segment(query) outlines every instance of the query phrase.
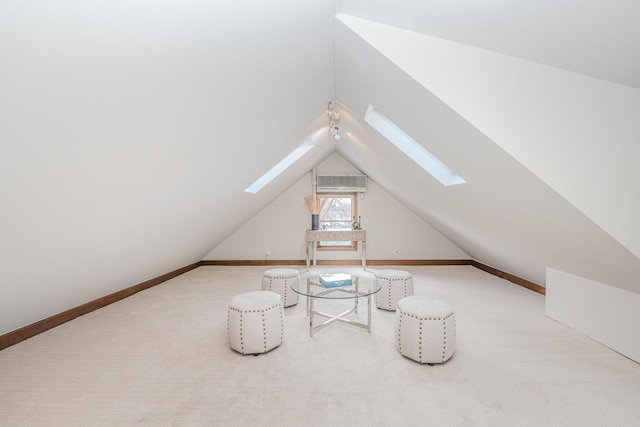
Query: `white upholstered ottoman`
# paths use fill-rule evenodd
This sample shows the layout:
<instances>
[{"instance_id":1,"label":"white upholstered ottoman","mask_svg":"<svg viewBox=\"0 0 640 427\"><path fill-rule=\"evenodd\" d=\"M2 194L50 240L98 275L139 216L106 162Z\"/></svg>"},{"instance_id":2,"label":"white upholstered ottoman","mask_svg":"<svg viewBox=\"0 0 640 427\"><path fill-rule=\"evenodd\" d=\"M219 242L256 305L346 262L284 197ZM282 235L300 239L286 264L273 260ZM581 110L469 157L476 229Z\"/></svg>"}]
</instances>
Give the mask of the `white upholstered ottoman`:
<instances>
[{"instance_id":1,"label":"white upholstered ottoman","mask_svg":"<svg viewBox=\"0 0 640 427\"><path fill-rule=\"evenodd\" d=\"M395 311L397 301L403 298L414 294L413 278L411 274L405 271L399 270L382 270L374 273L377 281L381 286L381 290L375 295L376 308Z\"/></svg>"},{"instance_id":2,"label":"white upholstered ottoman","mask_svg":"<svg viewBox=\"0 0 640 427\"><path fill-rule=\"evenodd\" d=\"M270 291L278 293L282 296L283 306L287 307L295 305L298 303L298 294L291 289L291 284L300 280L298 270L285 268L267 269L263 274L262 284L261 289L264 291Z\"/></svg>"},{"instance_id":3,"label":"white upholstered ottoman","mask_svg":"<svg viewBox=\"0 0 640 427\"><path fill-rule=\"evenodd\" d=\"M418 362L432 364L446 362L454 353L456 334L454 310L448 303L425 296L409 296L398 301L396 315L397 349L402 355Z\"/></svg>"},{"instance_id":4,"label":"white upholstered ottoman","mask_svg":"<svg viewBox=\"0 0 640 427\"><path fill-rule=\"evenodd\" d=\"M242 354L254 354L265 353L281 344L283 340L284 318L284 313L281 296L275 292L265 291L253 291L237 295L232 299L228 307L227 329L231 348Z\"/></svg>"}]
</instances>

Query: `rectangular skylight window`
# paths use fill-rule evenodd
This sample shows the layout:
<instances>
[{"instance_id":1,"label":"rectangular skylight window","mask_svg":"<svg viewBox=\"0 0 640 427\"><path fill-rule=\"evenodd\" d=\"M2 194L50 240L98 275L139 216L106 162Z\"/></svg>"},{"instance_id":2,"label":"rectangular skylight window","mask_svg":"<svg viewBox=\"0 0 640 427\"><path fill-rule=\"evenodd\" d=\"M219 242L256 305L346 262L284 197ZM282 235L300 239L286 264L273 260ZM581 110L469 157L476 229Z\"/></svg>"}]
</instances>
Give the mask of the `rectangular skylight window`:
<instances>
[{"instance_id":1,"label":"rectangular skylight window","mask_svg":"<svg viewBox=\"0 0 640 427\"><path fill-rule=\"evenodd\" d=\"M310 138L302 144L284 158L277 164L252 184L243 191L254 194L259 191L295 162L313 147L314 143Z\"/></svg>"},{"instance_id":2,"label":"rectangular skylight window","mask_svg":"<svg viewBox=\"0 0 640 427\"><path fill-rule=\"evenodd\" d=\"M367 112L364 120L405 154L445 186L450 186L465 183L466 181L456 174L442 162L407 134L394 123L376 110L373 106L369 105Z\"/></svg>"}]
</instances>

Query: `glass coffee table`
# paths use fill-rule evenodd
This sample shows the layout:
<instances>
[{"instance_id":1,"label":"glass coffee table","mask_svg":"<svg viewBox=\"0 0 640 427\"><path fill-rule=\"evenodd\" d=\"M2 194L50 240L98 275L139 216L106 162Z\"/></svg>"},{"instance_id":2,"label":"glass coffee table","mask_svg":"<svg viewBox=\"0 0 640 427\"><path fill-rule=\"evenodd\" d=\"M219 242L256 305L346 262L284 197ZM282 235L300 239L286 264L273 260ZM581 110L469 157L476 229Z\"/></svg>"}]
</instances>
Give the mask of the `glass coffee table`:
<instances>
[{"instance_id":1,"label":"glass coffee table","mask_svg":"<svg viewBox=\"0 0 640 427\"><path fill-rule=\"evenodd\" d=\"M308 276L305 281L303 277L292 285L292 291L307 297L307 316L309 316L309 331L311 338L315 331L322 329L334 322L339 322L348 324L371 331L371 320L372 296L382 288L373 277L361 276L352 274L336 273L324 273ZM353 300L353 306L341 313L336 315L318 311L314 307L314 301L319 298L330 300L342 300L349 299ZM358 312L358 302L360 298L367 298L367 323L345 316ZM315 325L314 319L324 319L322 323Z\"/></svg>"}]
</instances>

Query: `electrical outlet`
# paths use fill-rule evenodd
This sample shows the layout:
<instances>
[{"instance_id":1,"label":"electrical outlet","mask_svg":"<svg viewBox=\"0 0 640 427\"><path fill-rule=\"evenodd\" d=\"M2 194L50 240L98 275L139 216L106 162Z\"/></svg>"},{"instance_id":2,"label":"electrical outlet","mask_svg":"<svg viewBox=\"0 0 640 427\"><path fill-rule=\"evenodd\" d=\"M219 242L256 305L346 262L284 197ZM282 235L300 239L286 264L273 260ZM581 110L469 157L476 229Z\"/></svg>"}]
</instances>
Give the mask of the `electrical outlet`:
<instances>
[{"instance_id":1,"label":"electrical outlet","mask_svg":"<svg viewBox=\"0 0 640 427\"><path fill-rule=\"evenodd\" d=\"M271 254L271 252L269 248L268 247L265 251L265 255L268 256L272 255Z\"/></svg>"}]
</instances>

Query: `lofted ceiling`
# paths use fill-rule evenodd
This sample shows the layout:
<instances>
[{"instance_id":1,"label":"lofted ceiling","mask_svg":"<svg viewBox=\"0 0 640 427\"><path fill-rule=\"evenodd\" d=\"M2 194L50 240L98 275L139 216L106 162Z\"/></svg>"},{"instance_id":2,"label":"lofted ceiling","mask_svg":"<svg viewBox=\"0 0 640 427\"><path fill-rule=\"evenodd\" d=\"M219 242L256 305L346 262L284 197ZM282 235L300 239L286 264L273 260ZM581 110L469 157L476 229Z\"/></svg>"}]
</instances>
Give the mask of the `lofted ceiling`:
<instances>
[{"instance_id":1,"label":"lofted ceiling","mask_svg":"<svg viewBox=\"0 0 640 427\"><path fill-rule=\"evenodd\" d=\"M640 5L633 1L625 0L606 1L602 0L523 0L516 2L505 0L459 0L455 1L439 0L418 1L414 0L339 0L340 12L349 15L411 31L495 52L621 84L640 88L640 57L636 45L640 32L636 24L640 11Z\"/></svg>"},{"instance_id":2,"label":"lofted ceiling","mask_svg":"<svg viewBox=\"0 0 640 427\"><path fill-rule=\"evenodd\" d=\"M197 261L321 161L336 151L476 260L542 284L548 266L637 292L640 273L637 184L640 180L632 162L639 157L637 117L640 94L640 56L634 43L640 39L640 5L627 1L522 1L366 0L182 1L60 0L8 1L0 3L0 104L3 154L0 158L0 194L3 200L0 287L0 333ZM462 175L468 184L445 188L391 146L362 119L370 103ZM243 192L246 187L308 138L316 142L313 149L256 195ZM326 135L326 101L335 97L341 108L343 137L337 144Z\"/></svg>"},{"instance_id":3,"label":"lofted ceiling","mask_svg":"<svg viewBox=\"0 0 640 427\"><path fill-rule=\"evenodd\" d=\"M346 143L338 145L355 164L414 210L476 259L543 284L546 266L569 271L631 290L637 289L640 248L640 230L635 220L640 214L640 204L629 197L640 177L632 162L640 153L636 142L640 129L634 113L640 112L640 92L633 88L480 49L340 14L338 18L336 58L338 97L353 110L354 117L363 117L370 102L468 181L459 188L444 188L418 173L407 175L413 165L404 165L390 181L380 164L401 162L385 143L371 150L371 163L366 165L358 149L349 150ZM364 126L356 134L370 146L380 137ZM421 187L408 185L418 181Z\"/></svg>"}]
</instances>

